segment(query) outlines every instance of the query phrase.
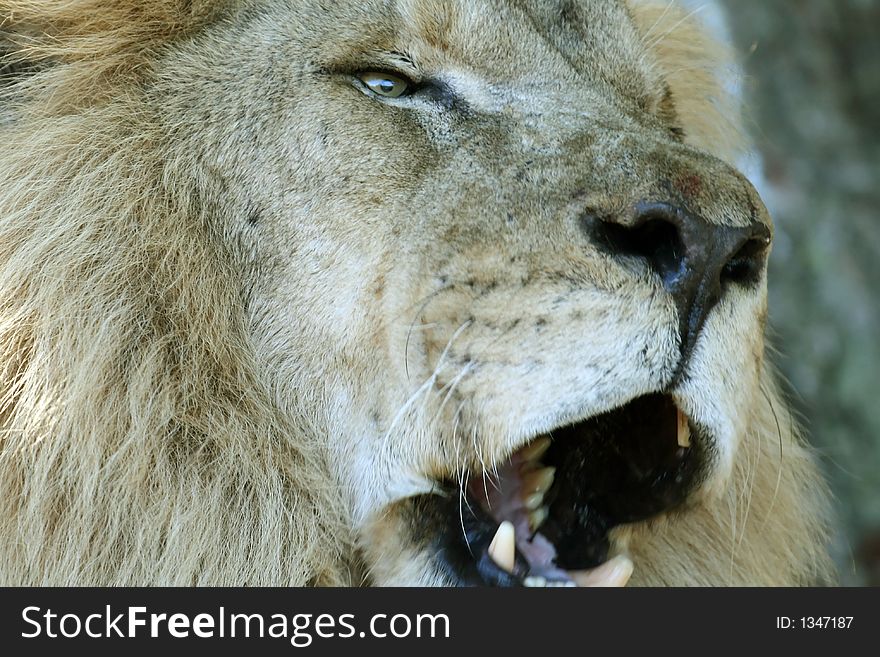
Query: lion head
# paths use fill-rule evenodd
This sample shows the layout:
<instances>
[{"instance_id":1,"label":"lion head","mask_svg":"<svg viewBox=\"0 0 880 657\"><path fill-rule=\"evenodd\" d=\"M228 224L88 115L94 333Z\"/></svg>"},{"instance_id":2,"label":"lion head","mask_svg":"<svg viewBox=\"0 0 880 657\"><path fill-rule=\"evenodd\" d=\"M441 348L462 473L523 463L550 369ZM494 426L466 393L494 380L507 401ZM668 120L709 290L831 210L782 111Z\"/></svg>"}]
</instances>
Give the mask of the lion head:
<instances>
[{"instance_id":1,"label":"lion head","mask_svg":"<svg viewBox=\"0 0 880 657\"><path fill-rule=\"evenodd\" d=\"M724 100L719 48L674 7L636 0L404 0L195 2L96 0L35 3L0 1L8 74L1 98L0 211L0 533L4 583L316 583L556 585L603 582L649 584L791 584L826 578L823 488L808 450L799 442L764 357L766 266L773 235L771 219L750 182L732 166L737 140L734 111Z\"/></svg>"}]
</instances>

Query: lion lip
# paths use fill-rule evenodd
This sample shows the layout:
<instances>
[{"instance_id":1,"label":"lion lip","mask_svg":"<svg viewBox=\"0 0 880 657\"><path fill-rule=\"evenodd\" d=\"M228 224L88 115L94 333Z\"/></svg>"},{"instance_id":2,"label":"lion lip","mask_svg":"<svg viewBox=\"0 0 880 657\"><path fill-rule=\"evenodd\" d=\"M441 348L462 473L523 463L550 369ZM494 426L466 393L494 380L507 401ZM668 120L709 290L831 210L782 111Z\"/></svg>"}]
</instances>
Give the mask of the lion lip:
<instances>
[{"instance_id":1,"label":"lion lip","mask_svg":"<svg viewBox=\"0 0 880 657\"><path fill-rule=\"evenodd\" d=\"M511 455L507 461L491 471L470 479L466 491L468 501L479 506L484 522L496 523L487 532L504 523L511 525L516 558L513 567L507 569L526 583L545 585L570 585L576 580L571 571L578 571L579 581L625 581L626 564L610 565L608 532L617 525L649 519L683 504L701 472L703 446L699 432L669 396L657 393L640 397L614 410L537 437Z\"/></svg>"}]
</instances>

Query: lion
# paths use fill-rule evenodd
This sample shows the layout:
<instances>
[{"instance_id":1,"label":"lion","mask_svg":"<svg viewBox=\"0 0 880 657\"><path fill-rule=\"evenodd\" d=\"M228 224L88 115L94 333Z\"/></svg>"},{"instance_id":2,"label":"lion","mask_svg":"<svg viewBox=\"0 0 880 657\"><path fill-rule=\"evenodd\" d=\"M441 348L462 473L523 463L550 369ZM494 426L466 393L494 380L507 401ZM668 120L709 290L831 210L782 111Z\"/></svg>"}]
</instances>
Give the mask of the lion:
<instances>
[{"instance_id":1,"label":"lion","mask_svg":"<svg viewBox=\"0 0 880 657\"><path fill-rule=\"evenodd\" d=\"M801 585L834 581L828 553L828 495L813 454L801 438L765 355L766 265L774 230L757 191L733 165L743 148L737 104L726 95L725 50L692 18L665 0L218 0L0 0L0 134L0 581L5 585L528 585Z\"/></svg>"}]
</instances>

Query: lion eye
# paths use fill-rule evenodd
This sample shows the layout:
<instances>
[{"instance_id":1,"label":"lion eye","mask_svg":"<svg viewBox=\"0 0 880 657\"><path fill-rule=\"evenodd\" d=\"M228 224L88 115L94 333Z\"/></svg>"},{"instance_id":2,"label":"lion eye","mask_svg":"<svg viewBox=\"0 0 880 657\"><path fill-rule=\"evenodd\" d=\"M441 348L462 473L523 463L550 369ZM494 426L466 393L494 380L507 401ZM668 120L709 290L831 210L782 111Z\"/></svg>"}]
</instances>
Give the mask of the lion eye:
<instances>
[{"instance_id":1,"label":"lion eye","mask_svg":"<svg viewBox=\"0 0 880 657\"><path fill-rule=\"evenodd\" d=\"M374 93L380 96L391 98L397 98L402 96L408 92L411 87L411 83L404 79L397 76L386 73L378 72L367 72L359 75L360 80Z\"/></svg>"}]
</instances>

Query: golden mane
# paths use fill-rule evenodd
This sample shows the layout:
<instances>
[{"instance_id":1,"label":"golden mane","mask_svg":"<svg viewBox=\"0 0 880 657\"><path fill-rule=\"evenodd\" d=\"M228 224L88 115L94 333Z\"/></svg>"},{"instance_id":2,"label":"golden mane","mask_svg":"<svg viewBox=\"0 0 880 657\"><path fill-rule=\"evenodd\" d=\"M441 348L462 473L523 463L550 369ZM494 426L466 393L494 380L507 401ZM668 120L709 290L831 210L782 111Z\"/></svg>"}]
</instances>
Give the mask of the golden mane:
<instances>
[{"instance_id":1,"label":"golden mane","mask_svg":"<svg viewBox=\"0 0 880 657\"><path fill-rule=\"evenodd\" d=\"M55 74L42 79L40 84L54 87L55 96L61 89L67 92L53 99L44 96L39 104L43 110L72 103L76 105L106 99L107 92L119 84L120 78L131 78L140 74L159 48L176 38L184 37L228 9L233 3L223 0L10 0L1 0L0 5L0 41L8 50L6 57L13 62L26 62L31 65L52 63L56 68Z\"/></svg>"},{"instance_id":2,"label":"golden mane","mask_svg":"<svg viewBox=\"0 0 880 657\"><path fill-rule=\"evenodd\" d=\"M17 120L1 128L0 175L5 182L0 193L0 521L1 581L7 584L293 584L346 582L336 568L345 555L336 498L328 489L321 451L298 439L306 427L291 426L272 409L247 337L241 290L234 284L235 265L192 186L163 157L163 138L150 114L139 104L136 80L156 43L183 32L221 3L68 1L60 2L0 2L3 28L20 49L12 57L53 64L5 93L1 100L21 110Z\"/></svg>"}]
</instances>

